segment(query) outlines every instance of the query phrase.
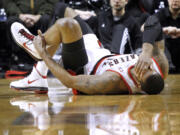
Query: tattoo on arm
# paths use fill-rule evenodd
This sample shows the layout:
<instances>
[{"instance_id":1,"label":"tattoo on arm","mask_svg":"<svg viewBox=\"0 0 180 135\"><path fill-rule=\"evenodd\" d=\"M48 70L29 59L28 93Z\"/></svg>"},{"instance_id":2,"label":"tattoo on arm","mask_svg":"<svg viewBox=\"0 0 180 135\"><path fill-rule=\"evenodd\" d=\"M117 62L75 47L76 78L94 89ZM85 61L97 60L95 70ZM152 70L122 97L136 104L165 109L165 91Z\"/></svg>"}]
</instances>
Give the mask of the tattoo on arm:
<instances>
[{"instance_id":1,"label":"tattoo on arm","mask_svg":"<svg viewBox=\"0 0 180 135\"><path fill-rule=\"evenodd\" d=\"M83 75L75 76L76 80L76 82L74 86L77 89L82 92L89 94L101 94L117 92L119 90L120 80L121 80L119 76L115 73L111 72L107 72L101 75L89 75L91 76Z\"/></svg>"},{"instance_id":2,"label":"tattoo on arm","mask_svg":"<svg viewBox=\"0 0 180 135\"><path fill-rule=\"evenodd\" d=\"M69 74L69 73L53 60L50 56L46 55L42 57L44 58L43 59L50 70L57 79L58 79L67 87L76 89L84 93L91 94L100 94L113 93L117 93L119 90L121 78L120 77L117 73L111 72L105 72L104 74L100 75L83 75L73 76Z\"/></svg>"}]
</instances>

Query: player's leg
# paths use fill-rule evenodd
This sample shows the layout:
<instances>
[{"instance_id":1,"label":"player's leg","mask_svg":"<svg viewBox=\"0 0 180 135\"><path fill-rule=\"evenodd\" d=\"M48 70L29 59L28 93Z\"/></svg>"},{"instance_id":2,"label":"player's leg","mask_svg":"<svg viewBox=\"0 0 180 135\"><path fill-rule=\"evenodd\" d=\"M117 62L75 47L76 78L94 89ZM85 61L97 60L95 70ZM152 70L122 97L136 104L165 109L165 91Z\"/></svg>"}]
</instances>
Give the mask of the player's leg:
<instances>
[{"instance_id":1,"label":"player's leg","mask_svg":"<svg viewBox=\"0 0 180 135\"><path fill-rule=\"evenodd\" d=\"M70 33L68 34L65 26L62 27L62 26L66 20L62 21L57 20L55 24L51 26L45 34L44 32L45 40L46 38L46 43L52 46L49 46L48 51L50 54L54 54L55 51L59 45L60 42L67 43L73 42L69 40L74 40L74 36L75 37L78 39L77 35L80 35L78 32L75 36L76 32L73 36L72 32L74 32L70 30ZM54 15L55 13L56 18L72 18L76 20L79 24L80 25L80 29L78 30L82 31L81 34L82 35L86 34L93 33L93 32L89 26L83 21L73 9L68 7L66 4L60 2L56 4L55 9L56 9ZM63 34L65 34L61 36L66 37L62 39L64 40L63 42L60 36L58 35ZM62 32L58 34L55 35L54 33L57 33L61 31L62 28L62 31ZM69 36L64 36L67 35ZM66 30L63 30L64 29ZM73 37L70 37L71 36Z\"/></svg>"},{"instance_id":2,"label":"player's leg","mask_svg":"<svg viewBox=\"0 0 180 135\"><path fill-rule=\"evenodd\" d=\"M36 88L36 92L42 92L44 91L45 93L48 91L41 90L43 86L47 89L46 90L48 89L47 83L47 79L42 77L47 75L48 69L46 65L45 65L43 61L41 61L37 63L37 64L33 69L31 73L27 78L17 81L12 82L10 85L10 87L11 87L22 90L24 89L29 90L35 90L32 88ZM59 44L62 40L60 36L57 34L53 34L58 32L55 28L63 25L62 21L59 25L59 21L57 21L57 24L51 28L44 34L46 38L48 44L52 46L49 48L48 49L51 54L52 55L53 55ZM74 13L72 9L68 8L64 3L57 6L59 6L61 5L61 11L59 17L60 18L64 17L64 13L66 17L75 18L73 19L77 20L80 25L83 34L93 33L92 32L92 31L88 25L75 13ZM80 62L81 62L85 64L87 62L86 53L85 53L83 45L81 45L81 52L79 57L82 58L84 59L82 60L77 57L76 56L75 64L71 64L72 60L72 53L71 55L68 51L63 51L63 58L65 59L66 63L64 64L67 70L68 68L69 70L69 66L76 70L79 64L77 63ZM39 83L35 83L36 81L31 84L28 84L28 80L34 80L36 79L40 81L40 79L42 83L38 82ZM70 41L66 39L68 38L64 39L64 42L67 43ZM81 39L81 41L74 43L75 44L79 44L79 42L81 42L80 44L83 44ZM76 33L75 36L78 40L80 37L77 37ZM74 46L73 44L71 45L69 44L69 48L71 48L70 46ZM81 56L85 55L84 56L86 57L80 57ZM76 55L75 52L73 55ZM50 36L53 35L52 37ZM41 76L38 75L40 74ZM75 38L74 40L76 40ZM60 37L57 37L58 36ZM38 87L35 87L36 86Z\"/></svg>"},{"instance_id":3,"label":"player's leg","mask_svg":"<svg viewBox=\"0 0 180 135\"><path fill-rule=\"evenodd\" d=\"M45 40L47 44L51 44L51 46L58 46L61 42L62 44L62 58L65 69L70 69L76 72L79 67L83 67L87 62L88 61L86 52L83 39L82 34L81 28L78 22L74 19L68 18L63 18L65 19L61 19L57 20L55 24L44 34L45 36ZM49 50L50 48L51 47L47 48L48 51L52 56L54 53L53 49Z\"/></svg>"},{"instance_id":4,"label":"player's leg","mask_svg":"<svg viewBox=\"0 0 180 135\"><path fill-rule=\"evenodd\" d=\"M45 34L45 39L47 44L50 44L48 49L49 53L52 55L54 54L55 50L49 50L52 47L58 47L60 43L63 43L63 58L67 60L68 62L63 65L67 65L71 64L71 66L76 67L80 66L76 64L79 62L81 62L86 64L87 60L86 52L85 52L81 29L79 24L76 20L69 18L65 18L63 19L59 19ZM21 85L17 87L15 87L15 82L13 83L11 83L11 87L18 89L26 90L28 84L32 83L36 85L34 82L38 82L36 81L40 79L34 78L32 79L34 80L29 80L29 76L28 79L25 79L22 84L24 84L26 83L27 85ZM42 78L42 77L38 70L37 70L34 66L33 71L37 74L32 76L37 76L37 75ZM38 87L33 86L33 88L31 87L30 89L28 86L28 90L36 90L34 89ZM83 57L72 57L72 55L77 56L75 55L79 55L79 54ZM16 84L20 84L20 82L16 82ZM78 47L74 46L76 45L80 47ZM42 62L40 65L43 65ZM37 64L39 65L40 62ZM86 61L83 60L85 59ZM73 54L72 52L73 50Z\"/></svg>"},{"instance_id":5,"label":"player's leg","mask_svg":"<svg viewBox=\"0 0 180 135\"><path fill-rule=\"evenodd\" d=\"M71 43L78 40L82 38L82 34L81 29L77 21L73 19L69 18L64 18L62 19L58 19L54 25L48 29L46 33L44 33L45 40L47 45L47 49L50 55L53 55L55 53L56 49L51 49L51 47L57 48L62 43L66 44Z\"/></svg>"}]
</instances>

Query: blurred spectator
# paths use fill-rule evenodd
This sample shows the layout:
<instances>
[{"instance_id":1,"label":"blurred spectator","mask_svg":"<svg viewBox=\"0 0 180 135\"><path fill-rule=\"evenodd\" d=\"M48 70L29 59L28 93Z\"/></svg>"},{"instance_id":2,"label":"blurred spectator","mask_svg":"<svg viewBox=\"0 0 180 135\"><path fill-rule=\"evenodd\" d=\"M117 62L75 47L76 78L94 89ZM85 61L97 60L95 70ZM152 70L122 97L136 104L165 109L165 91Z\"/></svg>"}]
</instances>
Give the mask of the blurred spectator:
<instances>
[{"instance_id":1,"label":"blurred spectator","mask_svg":"<svg viewBox=\"0 0 180 135\"><path fill-rule=\"evenodd\" d=\"M3 6L3 1L0 1L0 8L4 7Z\"/></svg>"},{"instance_id":2,"label":"blurred spectator","mask_svg":"<svg viewBox=\"0 0 180 135\"><path fill-rule=\"evenodd\" d=\"M99 10L103 10L107 7L108 3L108 0L65 0L65 3L67 3L69 7L70 7L74 9L87 10L94 10L92 11L98 12Z\"/></svg>"},{"instance_id":3,"label":"blurred spectator","mask_svg":"<svg viewBox=\"0 0 180 135\"><path fill-rule=\"evenodd\" d=\"M177 72L180 68L180 60L179 62L180 54L180 0L168 0L168 3L169 7L161 9L160 11L155 14L154 14L159 20L163 28L163 32L165 33L166 45L170 53L170 55L172 59L172 66L170 62L170 66L170 71L173 70L173 64L175 67L175 72Z\"/></svg>"},{"instance_id":4,"label":"blurred spectator","mask_svg":"<svg viewBox=\"0 0 180 135\"><path fill-rule=\"evenodd\" d=\"M168 3L167 0L129 0L128 5L127 4L126 9L130 14L136 18L140 25L142 25L149 16L157 12L161 9L167 7L168 7Z\"/></svg>"},{"instance_id":5,"label":"blurred spectator","mask_svg":"<svg viewBox=\"0 0 180 135\"><path fill-rule=\"evenodd\" d=\"M0 41L0 78L3 78L4 76L4 72L9 69L9 58L8 60L10 53L10 52L8 48L7 49L6 40L6 26L5 22L7 18L5 9L4 8L4 0L1 0L0 3L0 38L1 36Z\"/></svg>"},{"instance_id":6,"label":"blurred spectator","mask_svg":"<svg viewBox=\"0 0 180 135\"><path fill-rule=\"evenodd\" d=\"M126 11L130 14L136 19L140 26L144 23L148 16L152 13L153 9L153 0L129 0L129 1L126 7Z\"/></svg>"},{"instance_id":7,"label":"blurred spectator","mask_svg":"<svg viewBox=\"0 0 180 135\"><path fill-rule=\"evenodd\" d=\"M166 0L153 0L154 6L154 13L156 13L161 9L167 7L168 7L168 1Z\"/></svg>"},{"instance_id":8,"label":"blurred spectator","mask_svg":"<svg viewBox=\"0 0 180 135\"><path fill-rule=\"evenodd\" d=\"M127 5L128 1L129 0L110 0L110 7L100 11L97 15L98 16L93 16L88 20L87 21L90 26L96 30L95 32L98 36L104 47L110 50L111 52L120 54L129 53L135 53L138 48L141 48L142 40L142 34L140 30L140 27L135 18L125 11L125 6Z\"/></svg>"},{"instance_id":9,"label":"blurred spectator","mask_svg":"<svg viewBox=\"0 0 180 135\"><path fill-rule=\"evenodd\" d=\"M20 0L15 0L17 1L11 0L7 0L6 3L6 9L8 17L9 17L8 22L11 21L13 21L14 17L18 17L15 19L17 19L22 22L33 32L34 32L33 30L34 28L36 33L36 27L40 28L44 31L45 31L46 28L41 28L42 27L46 27L49 17L52 13L54 4L59 1L57 0L37 0L39 1L33 0L26 1ZM11 18L12 16L13 18L13 19Z\"/></svg>"},{"instance_id":10,"label":"blurred spectator","mask_svg":"<svg viewBox=\"0 0 180 135\"><path fill-rule=\"evenodd\" d=\"M88 4L86 0L65 0L65 3L67 3L69 7L73 8L74 9L87 9L88 8Z\"/></svg>"},{"instance_id":11,"label":"blurred spectator","mask_svg":"<svg viewBox=\"0 0 180 135\"><path fill-rule=\"evenodd\" d=\"M11 58L12 56L12 59L11 64L15 64L14 65L21 63L33 64L34 62L35 61L26 54L27 53L21 53L23 52L20 47L19 47L13 42L10 31L10 27L13 22L17 21L23 23L33 34L37 35L37 30L39 29L43 31L43 32L48 28L49 22L51 19L52 12L54 7L54 4L60 0L6 0L5 7L7 14L8 17L7 22L7 36L8 46L12 53Z\"/></svg>"}]
</instances>

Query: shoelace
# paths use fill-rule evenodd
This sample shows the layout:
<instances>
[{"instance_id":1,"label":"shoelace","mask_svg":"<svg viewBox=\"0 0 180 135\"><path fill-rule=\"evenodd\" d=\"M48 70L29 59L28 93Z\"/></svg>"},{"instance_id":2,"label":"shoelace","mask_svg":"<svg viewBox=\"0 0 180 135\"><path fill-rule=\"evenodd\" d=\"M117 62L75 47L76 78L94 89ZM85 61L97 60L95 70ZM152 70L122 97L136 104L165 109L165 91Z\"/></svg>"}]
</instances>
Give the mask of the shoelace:
<instances>
[{"instance_id":1,"label":"shoelace","mask_svg":"<svg viewBox=\"0 0 180 135\"><path fill-rule=\"evenodd\" d=\"M28 39L32 41L34 38L34 36L28 33L23 29L20 29L19 32L21 34Z\"/></svg>"}]
</instances>

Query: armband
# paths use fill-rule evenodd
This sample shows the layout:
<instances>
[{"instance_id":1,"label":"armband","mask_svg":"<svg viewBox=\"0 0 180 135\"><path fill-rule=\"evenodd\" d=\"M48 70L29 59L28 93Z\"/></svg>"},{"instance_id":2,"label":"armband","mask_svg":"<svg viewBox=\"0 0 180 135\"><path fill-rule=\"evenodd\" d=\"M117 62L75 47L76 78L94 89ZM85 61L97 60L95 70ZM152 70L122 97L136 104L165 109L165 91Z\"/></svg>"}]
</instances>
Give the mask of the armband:
<instances>
[{"instance_id":1,"label":"armband","mask_svg":"<svg viewBox=\"0 0 180 135\"><path fill-rule=\"evenodd\" d=\"M154 45L155 40L156 41L159 41L163 39L163 34L161 25L157 17L155 16L150 16L146 21L144 26L143 39L143 43L149 43L153 45Z\"/></svg>"}]
</instances>

